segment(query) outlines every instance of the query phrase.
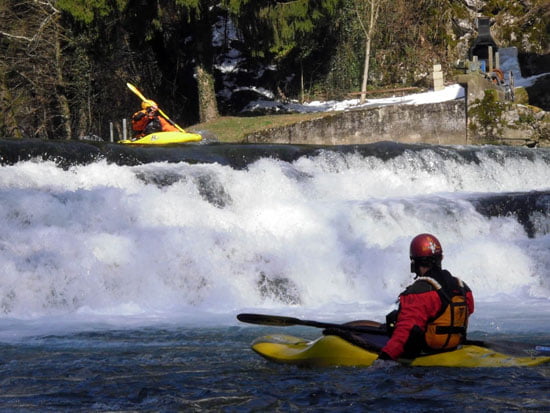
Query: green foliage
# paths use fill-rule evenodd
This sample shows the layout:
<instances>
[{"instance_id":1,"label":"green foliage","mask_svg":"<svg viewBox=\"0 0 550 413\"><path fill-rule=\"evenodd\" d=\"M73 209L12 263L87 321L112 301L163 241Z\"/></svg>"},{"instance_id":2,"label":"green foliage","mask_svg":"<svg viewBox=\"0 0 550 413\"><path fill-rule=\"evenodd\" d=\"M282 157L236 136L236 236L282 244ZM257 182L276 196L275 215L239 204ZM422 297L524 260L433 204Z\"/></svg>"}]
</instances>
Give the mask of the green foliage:
<instances>
[{"instance_id":1,"label":"green foliage","mask_svg":"<svg viewBox=\"0 0 550 413\"><path fill-rule=\"evenodd\" d=\"M136 84L150 97L162 102L163 109L181 124L196 122L199 107L195 68L197 61L207 69L216 58L210 37L212 28L220 16L230 15L240 34L238 45L243 58L240 63L239 83L256 82L273 91L280 90L287 98L317 94L329 98L337 98L360 89L365 48L365 36L358 23L352 0L114 0L5 0L0 3L0 28L7 35L0 36L2 100L12 102L12 114L0 120L0 130L22 129L27 136L44 136L49 123L42 119L59 119L63 116L52 103L63 93L69 101L74 130L105 136L108 121L124 118L135 108L136 100L124 87L126 80ZM380 13L372 49L368 84L374 88L408 85L425 86L431 83L429 74L434 63L442 63L445 70L459 57L458 39L466 33L458 21L468 19L474 25L464 0L386 0ZM550 8L549 0L484 0L482 13L491 16L495 22L492 31L498 43L504 47L516 45L523 51L543 53L548 49L548 15ZM480 103L481 127L495 132L498 105L487 97ZM59 66L53 67L54 39L60 39L61 58ZM277 67L263 74L261 80L258 67ZM63 12L60 17L51 4ZM524 49L526 42L531 45L529 51Z\"/></svg>"},{"instance_id":2,"label":"green foliage","mask_svg":"<svg viewBox=\"0 0 550 413\"><path fill-rule=\"evenodd\" d=\"M297 0L285 2L237 0L226 0L225 5L232 14L245 39L250 41L250 47L255 49L253 54L262 55L273 55L277 61L288 56L295 48L299 48L303 41L307 41L307 36L319 27L319 23L325 21L335 12L340 0Z\"/></svg>"},{"instance_id":3,"label":"green foliage","mask_svg":"<svg viewBox=\"0 0 550 413\"><path fill-rule=\"evenodd\" d=\"M177 6L180 6L185 8L189 11L195 10L199 9L201 4L201 0L176 0L175 2Z\"/></svg>"},{"instance_id":4,"label":"green foliage","mask_svg":"<svg viewBox=\"0 0 550 413\"><path fill-rule=\"evenodd\" d=\"M339 9L339 13L332 22L335 32L335 41L338 46L330 57L329 63L330 63L329 69L324 78L320 79L321 88L325 95L329 99L342 97L347 92L360 90L362 76L364 49L365 45L364 40L364 34L360 26L356 24L356 17L354 8L352 2L344 2Z\"/></svg>"},{"instance_id":5,"label":"green foliage","mask_svg":"<svg viewBox=\"0 0 550 413\"><path fill-rule=\"evenodd\" d=\"M522 5L512 2L508 0L486 0L481 12L485 15L494 16L504 11L509 12L516 16L520 13L522 13L523 9Z\"/></svg>"},{"instance_id":6,"label":"green foliage","mask_svg":"<svg viewBox=\"0 0 550 413\"><path fill-rule=\"evenodd\" d=\"M533 0L529 2L525 2L498 0L488 0L482 12L489 16L494 16L495 23L493 31L496 32L497 42L500 40L506 43L507 46L516 46L519 50L524 49L526 45L530 45L531 51L537 53L542 54L547 53L550 43L548 15L550 17L550 2L547 0Z\"/></svg>"},{"instance_id":7,"label":"green foliage","mask_svg":"<svg viewBox=\"0 0 550 413\"><path fill-rule=\"evenodd\" d=\"M230 116L220 117L214 120L194 125L191 130L207 130L225 142L243 142L246 136L253 133L267 129L280 127L312 119L319 119L319 117L330 116L330 114L318 113L297 113L295 114L281 114L261 116Z\"/></svg>"},{"instance_id":8,"label":"green foliage","mask_svg":"<svg viewBox=\"0 0 550 413\"><path fill-rule=\"evenodd\" d=\"M515 124L519 126L524 125L535 125L536 121L536 119L533 111L523 111L519 113L519 117L517 121L515 121Z\"/></svg>"},{"instance_id":9,"label":"green foliage","mask_svg":"<svg viewBox=\"0 0 550 413\"><path fill-rule=\"evenodd\" d=\"M182 10L187 19L186 22L189 23L191 22L193 17L200 18L206 11L206 15L210 7L209 0L174 0L176 7Z\"/></svg>"},{"instance_id":10,"label":"green foliage","mask_svg":"<svg viewBox=\"0 0 550 413\"><path fill-rule=\"evenodd\" d=\"M57 0L56 4L59 9L68 13L77 21L79 21L85 24L91 24L95 17L106 17L114 11L122 11L126 6L129 0L118 0L114 1L104 0Z\"/></svg>"}]
</instances>

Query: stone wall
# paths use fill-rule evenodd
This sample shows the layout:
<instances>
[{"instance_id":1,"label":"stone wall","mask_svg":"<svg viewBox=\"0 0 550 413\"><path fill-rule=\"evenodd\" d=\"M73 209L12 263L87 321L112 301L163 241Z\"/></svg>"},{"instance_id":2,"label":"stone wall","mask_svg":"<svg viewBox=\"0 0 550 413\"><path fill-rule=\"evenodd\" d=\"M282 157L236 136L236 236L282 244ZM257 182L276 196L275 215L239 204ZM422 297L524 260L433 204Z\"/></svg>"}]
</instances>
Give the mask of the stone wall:
<instances>
[{"instance_id":1,"label":"stone wall","mask_svg":"<svg viewBox=\"0 0 550 413\"><path fill-rule=\"evenodd\" d=\"M466 89L467 121L468 144L490 144L535 147L550 147L550 113L537 106L533 106L532 95L538 93L540 97L537 103L543 102L544 98L548 96L546 85L550 84L550 76L547 76L549 82L545 84L545 77L540 78L531 88L514 88L514 101L506 100L504 88L498 87L479 73L469 73L471 74L457 76L457 82ZM489 94L494 95L496 99L492 103L490 98Z\"/></svg>"},{"instance_id":2,"label":"stone wall","mask_svg":"<svg viewBox=\"0 0 550 413\"><path fill-rule=\"evenodd\" d=\"M323 145L362 144L380 141L394 141L406 143L459 144L467 144L466 105L464 98L441 103L418 105L392 105L320 115L318 119L313 119L282 127L265 130L246 136L245 141L251 143L308 144Z\"/></svg>"}]
</instances>

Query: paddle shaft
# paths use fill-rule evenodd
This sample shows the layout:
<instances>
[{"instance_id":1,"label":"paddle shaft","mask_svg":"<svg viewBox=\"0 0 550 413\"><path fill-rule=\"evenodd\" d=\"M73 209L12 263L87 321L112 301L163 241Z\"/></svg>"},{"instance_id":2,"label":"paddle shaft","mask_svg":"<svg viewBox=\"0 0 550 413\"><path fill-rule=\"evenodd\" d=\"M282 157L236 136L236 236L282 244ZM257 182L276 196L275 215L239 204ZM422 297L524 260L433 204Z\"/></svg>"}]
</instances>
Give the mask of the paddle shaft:
<instances>
[{"instance_id":1,"label":"paddle shaft","mask_svg":"<svg viewBox=\"0 0 550 413\"><path fill-rule=\"evenodd\" d=\"M134 93L143 101L148 101L148 99L133 85L129 83L126 83L127 87ZM158 109L159 113L169 122L179 130L180 132L185 133L185 130L178 125L174 122L159 108Z\"/></svg>"},{"instance_id":2,"label":"paddle shaft","mask_svg":"<svg viewBox=\"0 0 550 413\"><path fill-rule=\"evenodd\" d=\"M327 323L309 320L304 320L291 317L258 314L242 313L237 315L237 319L242 322L254 324L277 326L286 326L301 325L322 328L335 328L348 331L360 333L368 333L378 335L387 335L386 330L370 326L353 326L342 324Z\"/></svg>"},{"instance_id":3,"label":"paddle shaft","mask_svg":"<svg viewBox=\"0 0 550 413\"><path fill-rule=\"evenodd\" d=\"M277 326L287 326L300 325L321 328L333 328L352 332L388 336L386 329L372 326L357 326L342 324L327 323L309 320L304 320L291 317L258 314L242 313L237 315L237 319L242 322L254 324ZM509 353L521 355L529 354L532 355L550 355L550 346L532 345L534 344L511 342L490 342L478 340L466 340L463 344L470 345L474 345L509 354Z\"/></svg>"}]
</instances>

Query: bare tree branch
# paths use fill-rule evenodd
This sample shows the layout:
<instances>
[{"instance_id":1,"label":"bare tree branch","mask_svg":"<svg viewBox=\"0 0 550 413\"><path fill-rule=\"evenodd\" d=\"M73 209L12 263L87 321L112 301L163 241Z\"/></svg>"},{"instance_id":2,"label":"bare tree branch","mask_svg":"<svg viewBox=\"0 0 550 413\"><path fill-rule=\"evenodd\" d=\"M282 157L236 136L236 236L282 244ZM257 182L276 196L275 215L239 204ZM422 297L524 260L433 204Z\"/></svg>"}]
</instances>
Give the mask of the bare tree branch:
<instances>
[{"instance_id":1,"label":"bare tree branch","mask_svg":"<svg viewBox=\"0 0 550 413\"><path fill-rule=\"evenodd\" d=\"M38 28L32 37L20 35L15 34L0 30L0 34L15 40L25 41L29 43L35 42L41 35L44 31L47 26L52 20L56 15L60 14L60 11L54 7L50 1L44 1L34 0L33 3L39 6L44 6L47 8L51 9L51 12L44 17ZM46 14L48 12L45 10Z\"/></svg>"}]
</instances>

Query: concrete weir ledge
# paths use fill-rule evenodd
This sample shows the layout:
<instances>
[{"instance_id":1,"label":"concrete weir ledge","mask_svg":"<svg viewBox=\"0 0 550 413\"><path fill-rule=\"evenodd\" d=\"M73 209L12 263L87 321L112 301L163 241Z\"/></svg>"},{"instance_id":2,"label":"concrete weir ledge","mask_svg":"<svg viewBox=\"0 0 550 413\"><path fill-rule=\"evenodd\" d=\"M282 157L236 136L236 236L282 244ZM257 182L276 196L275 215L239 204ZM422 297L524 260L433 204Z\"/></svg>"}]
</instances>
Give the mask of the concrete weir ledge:
<instances>
[{"instance_id":1,"label":"concrete weir ledge","mask_svg":"<svg viewBox=\"0 0 550 413\"><path fill-rule=\"evenodd\" d=\"M308 144L325 145L363 144L389 140L397 142L410 143L453 144L459 145L468 143L466 105L465 98L446 102L414 105L391 105L338 112L290 125L266 130L248 135L244 140L249 143Z\"/></svg>"}]
</instances>

